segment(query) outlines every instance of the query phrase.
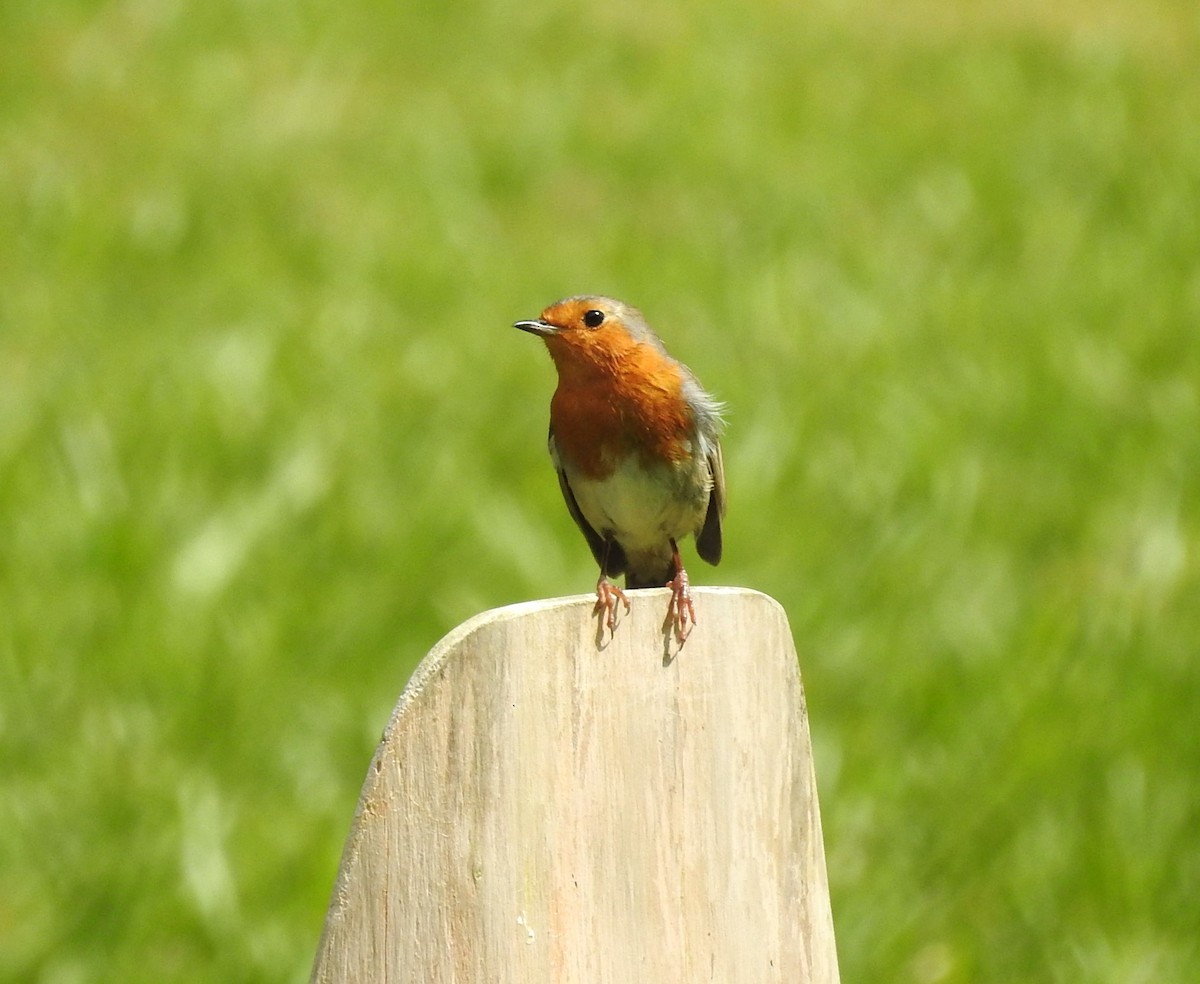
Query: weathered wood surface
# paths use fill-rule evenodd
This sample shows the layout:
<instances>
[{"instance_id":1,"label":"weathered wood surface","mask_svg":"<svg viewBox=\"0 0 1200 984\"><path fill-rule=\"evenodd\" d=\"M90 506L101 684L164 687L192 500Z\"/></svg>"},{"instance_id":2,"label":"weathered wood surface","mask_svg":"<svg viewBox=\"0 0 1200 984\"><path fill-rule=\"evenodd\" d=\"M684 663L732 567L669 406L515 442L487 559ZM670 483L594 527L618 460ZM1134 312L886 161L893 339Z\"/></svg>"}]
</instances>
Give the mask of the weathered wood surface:
<instances>
[{"instance_id":1,"label":"weathered wood surface","mask_svg":"<svg viewBox=\"0 0 1200 984\"><path fill-rule=\"evenodd\" d=\"M784 611L769 597L744 589L695 589L699 624L683 648L664 642L665 590L632 592L633 610L599 649L590 596L522 604L486 613L460 626L430 652L403 693L370 767L348 840L313 970L313 982L581 984L836 982L838 975L809 733L796 657Z\"/></svg>"}]
</instances>

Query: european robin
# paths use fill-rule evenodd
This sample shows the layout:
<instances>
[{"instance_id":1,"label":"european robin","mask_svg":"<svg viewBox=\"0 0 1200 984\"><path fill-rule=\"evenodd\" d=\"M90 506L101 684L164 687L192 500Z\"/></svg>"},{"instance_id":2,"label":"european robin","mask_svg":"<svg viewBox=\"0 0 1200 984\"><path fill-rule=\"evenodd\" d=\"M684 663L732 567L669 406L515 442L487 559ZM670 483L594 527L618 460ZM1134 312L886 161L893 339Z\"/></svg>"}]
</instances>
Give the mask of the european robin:
<instances>
[{"instance_id":1,"label":"european robin","mask_svg":"<svg viewBox=\"0 0 1200 984\"><path fill-rule=\"evenodd\" d=\"M665 629L672 625L681 644L697 620L677 542L692 532L699 556L715 566L721 560L725 486L720 442L722 405L702 388L690 369L670 356L639 310L607 296L573 296L549 305L536 320L517 321L515 327L542 337L555 364L559 381L550 406L549 450L566 504L600 567L596 610L611 633L616 627L618 601L629 611L627 595L608 579L624 573L626 589L665 586L672 589Z\"/></svg>"}]
</instances>

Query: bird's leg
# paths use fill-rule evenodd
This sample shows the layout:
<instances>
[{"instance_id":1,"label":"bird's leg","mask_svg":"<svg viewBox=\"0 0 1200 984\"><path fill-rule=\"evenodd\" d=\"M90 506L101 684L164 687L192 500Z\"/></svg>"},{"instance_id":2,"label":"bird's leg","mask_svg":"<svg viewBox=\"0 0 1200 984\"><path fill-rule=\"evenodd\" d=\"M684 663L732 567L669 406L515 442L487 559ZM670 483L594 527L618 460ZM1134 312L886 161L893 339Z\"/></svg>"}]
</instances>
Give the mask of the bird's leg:
<instances>
[{"instance_id":1,"label":"bird's leg","mask_svg":"<svg viewBox=\"0 0 1200 984\"><path fill-rule=\"evenodd\" d=\"M611 633L615 632L617 617L617 602L623 604L627 615L630 610L630 604L623 590L610 581L607 574L608 553L610 542L606 540L605 553L596 587L597 601L592 614L601 616Z\"/></svg>"},{"instance_id":2,"label":"bird's leg","mask_svg":"<svg viewBox=\"0 0 1200 984\"><path fill-rule=\"evenodd\" d=\"M630 609L630 604L623 590L613 583L602 573L596 584L597 601L592 614L602 616L610 632L614 632L617 620L617 605L619 601L623 605L627 614Z\"/></svg>"},{"instance_id":3,"label":"bird's leg","mask_svg":"<svg viewBox=\"0 0 1200 984\"><path fill-rule=\"evenodd\" d=\"M684 643L696 621L695 609L690 593L690 584L688 576L683 566L678 547L674 539L671 538L672 560L676 574L666 585L672 592L664 628L673 627L680 646Z\"/></svg>"}]
</instances>

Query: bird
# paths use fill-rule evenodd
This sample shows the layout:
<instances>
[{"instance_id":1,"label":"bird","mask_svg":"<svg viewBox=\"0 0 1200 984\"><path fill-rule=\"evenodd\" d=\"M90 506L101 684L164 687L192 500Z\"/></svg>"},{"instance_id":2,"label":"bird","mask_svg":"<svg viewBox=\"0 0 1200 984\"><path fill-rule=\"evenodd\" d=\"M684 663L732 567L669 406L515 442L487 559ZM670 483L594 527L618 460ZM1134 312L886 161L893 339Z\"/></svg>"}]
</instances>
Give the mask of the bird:
<instances>
[{"instance_id":1,"label":"bird","mask_svg":"<svg viewBox=\"0 0 1200 984\"><path fill-rule=\"evenodd\" d=\"M696 612L678 541L692 533L698 555L713 566L721 561L726 493L721 445L724 405L703 389L692 370L672 357L639 310L609 296L575 295L549 304L536 319L515 321L514 327L541 337L555 365L559 382L551 400L548 447L565 503L600 568L595 612L612 635L616 630L618 602L628 614L631 605L624 591L609 579L624 574L626 590L666 586L672 591L664 626L682 645L696 624Z\"/></svg>"}]
</instances>

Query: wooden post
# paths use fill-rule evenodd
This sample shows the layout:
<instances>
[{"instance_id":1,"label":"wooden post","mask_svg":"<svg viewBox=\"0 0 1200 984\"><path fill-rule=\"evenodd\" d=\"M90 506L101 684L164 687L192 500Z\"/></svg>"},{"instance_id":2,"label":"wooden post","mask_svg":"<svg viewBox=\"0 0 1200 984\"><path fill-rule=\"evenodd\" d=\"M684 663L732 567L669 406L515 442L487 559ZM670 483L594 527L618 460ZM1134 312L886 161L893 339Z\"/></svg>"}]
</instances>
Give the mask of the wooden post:
<instances>
[{"instance_id":1,"label":"wooden post","mask_svg":"<svg viewBox=\"0 0 1200 984\"><path fill-rule=\"evenodd\" d=\"M598 646L592 596L520 604L486 613L463 624L429 652L402 695L370 766L340 867L311 978L317 984L493 984L666 984L767 982L837 984L838 973L809 733L796 655L783 609L766 595L742 589L694 589L699 623L682 650L661 631L669 593L663 589L631 592L632 612Z\"/></svg>"}]
</instances>

